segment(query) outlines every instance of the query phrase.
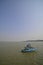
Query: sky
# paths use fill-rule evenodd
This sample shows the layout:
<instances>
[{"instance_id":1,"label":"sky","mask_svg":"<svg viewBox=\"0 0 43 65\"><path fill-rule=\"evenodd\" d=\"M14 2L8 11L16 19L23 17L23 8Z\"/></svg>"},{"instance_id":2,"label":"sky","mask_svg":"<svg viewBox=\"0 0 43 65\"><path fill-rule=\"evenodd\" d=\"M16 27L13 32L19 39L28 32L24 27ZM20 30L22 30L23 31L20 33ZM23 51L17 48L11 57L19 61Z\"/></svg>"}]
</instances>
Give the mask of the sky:
<instances>
[{"instance_id":1,"label":"sky","mask_svg":"<svg viewBox=\"0 0 43 65\"><path fill-rule=\"evenodd\" d=\"M0 41L19 41L30 40L39 39L37 40L42 39L43 39L43 0L0 0Z\"/></svg>"}]
</instances>

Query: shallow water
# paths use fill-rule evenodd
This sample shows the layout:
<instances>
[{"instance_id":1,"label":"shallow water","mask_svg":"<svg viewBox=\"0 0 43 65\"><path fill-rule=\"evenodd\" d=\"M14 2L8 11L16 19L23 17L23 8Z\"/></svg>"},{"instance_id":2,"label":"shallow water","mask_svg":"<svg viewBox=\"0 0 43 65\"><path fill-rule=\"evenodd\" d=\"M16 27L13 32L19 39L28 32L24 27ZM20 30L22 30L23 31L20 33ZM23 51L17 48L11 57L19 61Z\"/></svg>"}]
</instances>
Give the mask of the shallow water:
<instances>
[{"instance_id":1,"label":"shallow water","mask_svg":"<svg viewBox=\"0 0 43 65\"><path fill-rule=\"evenodd\" d=\"M25 47L27 45L26 42L0 42L0 65L43 65L43 42L31 42L31 44L32 46L37 48L37 51L36 52L26 53L21 53L21 49Z\"/></svg>"}]
</instances>

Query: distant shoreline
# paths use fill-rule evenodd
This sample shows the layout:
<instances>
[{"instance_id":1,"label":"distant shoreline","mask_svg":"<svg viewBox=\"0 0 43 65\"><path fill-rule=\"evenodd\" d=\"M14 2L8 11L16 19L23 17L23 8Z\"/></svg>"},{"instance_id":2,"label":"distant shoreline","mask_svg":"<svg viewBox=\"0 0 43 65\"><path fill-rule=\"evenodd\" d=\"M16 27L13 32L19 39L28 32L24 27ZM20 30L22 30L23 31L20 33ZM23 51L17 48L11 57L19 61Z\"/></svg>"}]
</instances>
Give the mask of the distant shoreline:
<instances>
[{"instance_id":1,"label":"distant shoreline","mask_svg":"<svg viewBox=\"0 0 43 65\"><path fill-rule=\"evenodd\" d=\"M26 42L43 42L43 40L25 40L27 41L23 41Z\"/></svg>"},{"instance_id":2,"label":"distant shoreline","mask_svg":"<svg viewBox=\"0 0 43 65\"><path fill-rule=\"evenodd\" d=\"M1 42L43 42L43 40L26 40L24 41L0 41Z\"/></svg>"}]
</instances>

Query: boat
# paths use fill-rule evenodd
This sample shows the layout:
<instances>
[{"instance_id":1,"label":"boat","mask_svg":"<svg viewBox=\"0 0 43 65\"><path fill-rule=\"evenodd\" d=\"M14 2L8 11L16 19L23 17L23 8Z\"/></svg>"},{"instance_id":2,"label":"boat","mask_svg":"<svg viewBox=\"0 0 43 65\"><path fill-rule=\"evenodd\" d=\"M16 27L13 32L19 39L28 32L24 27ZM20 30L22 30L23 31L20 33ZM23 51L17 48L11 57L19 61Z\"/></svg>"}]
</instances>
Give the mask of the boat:
<instances>
[{"instance_id":1,"label":"boat","mask_svg":"<svg viewBox=\"0 0 43 65\"><path fill-rule=\"evenodd\" d=\"M20 51L23 52L31 52L36 51L37 48L31 47L31 45L29 43L25 48Z\"/></svg>"},{"instance_id":2,"label":"boat","mask_svg":"<svg viewBox=\"0 0 43 65\"><path fill-rule=\"evenodd\" d=\"M31 52L36 51L37 48L31 48L27 49L22 49L21 52Z\"/></svg>"}]
</instances>

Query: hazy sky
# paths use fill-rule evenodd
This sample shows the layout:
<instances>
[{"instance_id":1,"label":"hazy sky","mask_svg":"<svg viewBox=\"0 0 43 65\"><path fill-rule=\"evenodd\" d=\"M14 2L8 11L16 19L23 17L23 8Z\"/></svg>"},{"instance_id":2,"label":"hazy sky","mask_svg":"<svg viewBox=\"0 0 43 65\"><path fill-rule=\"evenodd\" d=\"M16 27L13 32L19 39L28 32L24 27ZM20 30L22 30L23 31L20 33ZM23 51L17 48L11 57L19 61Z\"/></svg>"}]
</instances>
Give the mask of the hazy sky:
<instances>
[{"instance_id":1,"label":"hazy sky","mask_svg":"<svg viewBox=\"0 0 43 65\"><path fill-rule=\"evenodd\" d=\"M0 0L0 41L19 41L33 39L43 39L43 0Z\"/></svg>"}]
</instances>

